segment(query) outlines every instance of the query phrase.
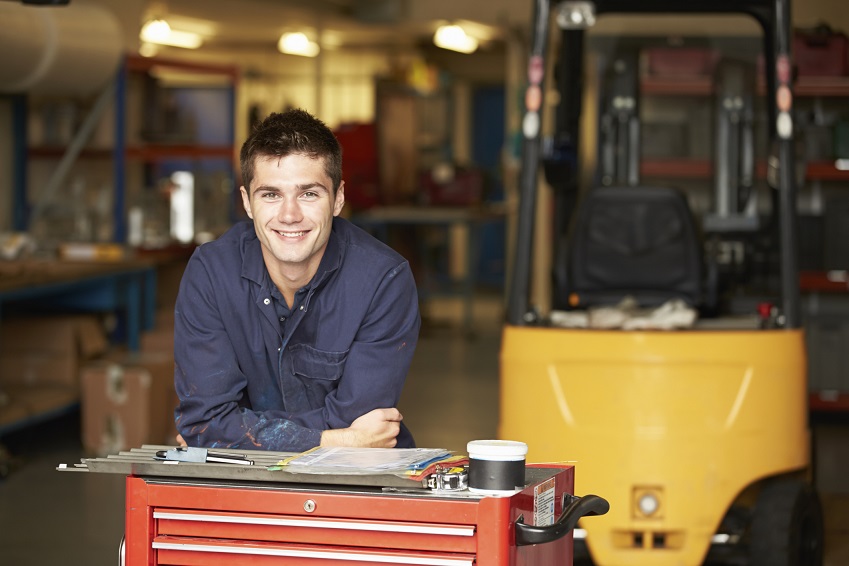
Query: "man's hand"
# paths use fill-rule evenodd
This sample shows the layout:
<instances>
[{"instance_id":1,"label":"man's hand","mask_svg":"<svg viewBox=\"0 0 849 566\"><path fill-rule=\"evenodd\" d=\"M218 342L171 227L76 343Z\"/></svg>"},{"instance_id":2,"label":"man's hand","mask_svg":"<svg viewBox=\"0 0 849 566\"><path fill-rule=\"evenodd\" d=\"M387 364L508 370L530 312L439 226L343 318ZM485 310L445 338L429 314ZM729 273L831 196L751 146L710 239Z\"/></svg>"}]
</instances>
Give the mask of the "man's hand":
<instances>
[{"instance_id":1,"label":"man's hand","mask_svg":"<svg viewBox=\"0 0 849 566\"><path fill-rule=\"evenodd\" d=\"M393 408L375 409L359 417L347 429L340 429L326 430L322 432L320 446L329 446L370 447L387 448L394 448L397 442L396 438L400 430L400 423L403 417L397 409Z\"/></svg>"}]
</instances>

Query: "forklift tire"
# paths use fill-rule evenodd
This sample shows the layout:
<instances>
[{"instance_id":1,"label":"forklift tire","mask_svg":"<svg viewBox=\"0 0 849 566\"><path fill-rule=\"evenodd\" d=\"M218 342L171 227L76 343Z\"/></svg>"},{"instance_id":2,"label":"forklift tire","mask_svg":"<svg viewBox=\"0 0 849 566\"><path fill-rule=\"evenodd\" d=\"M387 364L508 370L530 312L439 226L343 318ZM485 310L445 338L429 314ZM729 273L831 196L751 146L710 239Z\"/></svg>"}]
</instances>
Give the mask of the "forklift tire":
<instances>
[{"instance_id":1,"label":"forklift tire","mask_svg":"<svg viewBox=\"0 0 849 566\"><path fill-rule=\"evenodd\" d=\"M752 519L749 544L750 566L822 566L823 554L824 528L820 500L811 486L799 479L785 478L766 483L757 498Z\"/></svg>"}]
</instances>

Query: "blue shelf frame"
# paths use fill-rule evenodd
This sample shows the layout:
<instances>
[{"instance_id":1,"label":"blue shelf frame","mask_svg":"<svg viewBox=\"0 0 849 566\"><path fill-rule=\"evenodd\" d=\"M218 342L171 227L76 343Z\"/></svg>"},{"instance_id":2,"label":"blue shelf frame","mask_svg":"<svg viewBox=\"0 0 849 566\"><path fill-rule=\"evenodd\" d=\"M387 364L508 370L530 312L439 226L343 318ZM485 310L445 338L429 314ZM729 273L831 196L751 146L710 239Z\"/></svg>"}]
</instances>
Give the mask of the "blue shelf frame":
<instances>
[{"instance_id":1,"label":"blue shelf frame","mask_svg":"<svg viewBox=\"0 0 849 566\"><path fill-rule=\"evenodd\" d=\"M28 103L25 95L15 95L11 97L12 109L13 151L13 196L13 214L12 223L15 231L25 231L28 225L29 213L27 202L27 148L28 144L27 123Z\"/></svg>"}]
</instances>

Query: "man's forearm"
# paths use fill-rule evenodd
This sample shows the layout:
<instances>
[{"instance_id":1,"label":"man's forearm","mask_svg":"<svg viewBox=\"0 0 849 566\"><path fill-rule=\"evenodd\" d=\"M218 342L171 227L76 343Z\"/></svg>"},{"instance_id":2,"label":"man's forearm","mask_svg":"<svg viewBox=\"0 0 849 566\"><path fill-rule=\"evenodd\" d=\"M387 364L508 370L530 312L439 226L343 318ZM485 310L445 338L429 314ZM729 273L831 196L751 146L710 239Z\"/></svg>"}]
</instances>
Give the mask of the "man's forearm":
<instances>
[{"instance_id":1,"label":"man's forearm","mask_svg":"<svg viewBox=\"0 0 849 566\"><path fill-rule=\"evenodd\" d=\"M320 446L378 447L383 448L394 448L397 443L397 436L400 430L400 423L403 417L394 407L386 409L376 409L356 419L349 427L340 429L330 429L322 431L321 435Z\"/></svg>"},{"instance_id":2,"label":"man's forearm","mask_svg":"<svg viewBox=\"0 0 849 566\"><path fill-rule=\"evenodd\" d=\"M219 447L290 452L300 452L315 447L321 439L321 431L300 426L274 411L256 412L244 408L220 416L216 419L204 421L194 421L188 417L180 419L178 430L189 446L208 447Z\"/></svg>"},{"instance_id":3,"label":"man's forearm","mask_svg":"<svg viewBox=\"0 0 849 566\"><path fill-rule=\"evenodd\" d=\"M320 446L324 447L347 446L359 446L363 445L357 442L357 432L349 428L344 429L331 429L322 431L321 435Z\"/></svg>"},{"instance_id":4,"label":"man's forearm","mask_svg":"<svg viewBox=\"0 0 849 566\"><path fill-rule=\"evenodd\" d=\"M350 428L343 429L331 429L322 431L321 437L320 446L325 447L360 447L383 448L393 448L397 443L395 437L388 438L369 434L367 432Z\"/></svg>"}]
</instances>

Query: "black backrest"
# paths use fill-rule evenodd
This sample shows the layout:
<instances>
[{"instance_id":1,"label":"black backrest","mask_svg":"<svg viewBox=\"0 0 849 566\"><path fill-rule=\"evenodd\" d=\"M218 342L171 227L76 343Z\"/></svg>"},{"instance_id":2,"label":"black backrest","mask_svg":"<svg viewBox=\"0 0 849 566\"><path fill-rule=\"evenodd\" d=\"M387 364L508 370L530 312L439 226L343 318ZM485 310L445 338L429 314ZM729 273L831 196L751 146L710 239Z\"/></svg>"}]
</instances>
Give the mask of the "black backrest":
<instances>
[{"instance_id":1,"label":"black backrest","mask_svg":"<svg viewBox=\"0 0 849 566\"><path fill-rule=\"evenodd\" d=\"M627 186L623 187L597 187L587 193L577 211L566 258L565 289L558 290L573 308L616 304L626 296L633 296L644 307L657 306L673 298L680 298L693 307L699 305L702 289L702 247L685 195L677 189L663 187Z\"/></svg>"}]
</instances>

